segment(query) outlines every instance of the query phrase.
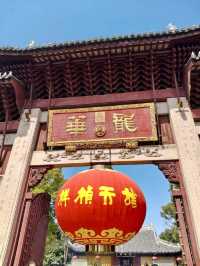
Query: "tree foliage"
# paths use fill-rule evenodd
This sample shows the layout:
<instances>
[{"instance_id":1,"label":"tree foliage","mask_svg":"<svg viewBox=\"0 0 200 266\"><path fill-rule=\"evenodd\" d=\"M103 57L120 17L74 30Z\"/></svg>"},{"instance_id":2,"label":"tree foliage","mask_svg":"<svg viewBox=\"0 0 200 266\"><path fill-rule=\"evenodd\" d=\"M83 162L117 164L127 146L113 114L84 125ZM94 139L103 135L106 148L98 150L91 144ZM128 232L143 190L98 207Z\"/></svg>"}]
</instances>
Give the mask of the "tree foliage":
<instances>
[{"instance_id":1,"label":"tree foliage","mask_svg":"<svg viewBox=\"0 0 200 266\"><path fill-rule=\"evenodd\" d=\"M64 261L64 241L62 239L58 240L59 239L54 239L54 241L51 241L51 244L49 244L46 246L44 260L43 259L43 264L44 266L48 266L57 264L59 265L63 265Z\"/></svg>"},{"instance_id":2,"label":"tree foliage","mask_svg":"<svg viewBox=\"0 0 200 266\"><path fill-rule=\"evenodd\" d=\"M161 233L160 236L161 239L174 243L179 243L179 237L178 233L177 226L173 226L170 228L168 228L164 230L165 231Z\"/></svg>"},{"instance_id":3,"label":"tree foliage","mask_svg":"<svg viewBox=\"0 0 200 266\"><path fill-rule=\"evenodd\" d=\"M49 213L49 217L48 232L45 249L44 263L42 264L45 266L57 263L63 263L63 257L64 251L63 249L64 241L55 219L54 206L57 193L59 189L63 184L65 180L63 175L61 169L54 168L54 169L48 171L48 172L44 177L40 184L31 191L35 194L46 192L51 196L51 199Z\"/></svg>"},{"instance_id":4,"label":"tree foliage","mask_svg":"<svg viewBox=\"0 0 200 266\"><path fill-rule=\"evenodd\" d=\"M176 222L176 210L175 205L171 202L167 204L163 206L162 205L161 211L161 215L165 220L168 226L168 228L167 228L160 234L160 238L167 241L174 243L179 243L179 239L178 228Z\"/></svg>"},{"instance_id":5,"label":"tree foliage","mask_svg":"<svg viewBox=\"0 0 200 266\"><path fill-rule=\"evenodd\" d=\"M55 168L50 170L49 170L42 180L32 191L32 192L37 194L39 193L46 192L50 195L53 202L55 201L58 189L62 186L65 180L63 175L61 169Z\"/></svg>"},{"instance_id":6,"label":"tree foliage","mask_svg":"<svg viewBox=\"0 0 200 266\"><path fill-rule=\"evenodd\" d=\"M175 224L174 223L176 220L176 210L175 205L171 202L163 206L162 207L161 212L161 216L168 222L171 224Z\"/></svg>"}]
</instances>

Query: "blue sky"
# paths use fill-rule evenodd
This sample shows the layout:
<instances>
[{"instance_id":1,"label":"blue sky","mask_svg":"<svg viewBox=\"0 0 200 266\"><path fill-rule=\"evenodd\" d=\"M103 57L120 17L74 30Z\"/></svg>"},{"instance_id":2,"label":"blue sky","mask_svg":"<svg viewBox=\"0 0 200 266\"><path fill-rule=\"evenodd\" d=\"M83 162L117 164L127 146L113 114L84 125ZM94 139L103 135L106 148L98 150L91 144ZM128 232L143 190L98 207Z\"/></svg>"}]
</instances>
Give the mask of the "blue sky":
<instances>
[{"instance_id":1,"label":"blue sky","mask_svg":"<svg viewBox=\"0 0 200 266\"><path fill-rule=\"evenodd\" d=\"M120 171L130 176L139 186L143 192L145 196L147 203L147 213L146 218L144 224L147 225L153 224L155 229L158 234L163 231L166 226L165 221L161 218L160 213L161 207L170 201L169 184L165 177L163 175L161 171L154 165L126 165L122 166L113 166L113 169ZM64 168L64 174L65 178L67 178L82 170L87 168Z\"/></svg>"},{"instance_id":2,"label":"blue sky","mask_svg":"<svg viewBox=\"0 0 200 266\"><path fill-rule=\"evenodd\" d=\"M10 0L12 1L2 0L1 3L0 29L0 46L4 46L25 47L32 39L39 45L49 43L76 40L91 39L97 37L119 35L124 35L133 33L159 31L165 30L168 23L172 22L178 27L190 26L194 24L200 24L200 17L199 13L200 7L200 0L170 0L166 1L156 0L151 1L147 0L100 0L56 0Z\"/></svg>"}]
</instances>

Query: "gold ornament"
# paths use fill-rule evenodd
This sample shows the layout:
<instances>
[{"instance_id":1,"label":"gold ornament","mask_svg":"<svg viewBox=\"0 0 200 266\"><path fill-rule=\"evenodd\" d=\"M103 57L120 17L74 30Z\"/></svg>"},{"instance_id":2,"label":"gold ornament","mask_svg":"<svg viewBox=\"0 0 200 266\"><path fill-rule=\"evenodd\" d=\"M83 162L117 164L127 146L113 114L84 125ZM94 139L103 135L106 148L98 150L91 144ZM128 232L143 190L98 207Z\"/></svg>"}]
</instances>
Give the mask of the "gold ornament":
<instances>
[{"instance_id":1,"label":"gold ornament","mask_svg":"<svg viewBox=\"0 0 200 266\"><path fill-rule=\"evenodd\" d=\"M106 132L106 130L105 126L101 125L97 125L95 129L95 134L97 137L101 137L105 136Z\"/></svg>"}]
</instances>

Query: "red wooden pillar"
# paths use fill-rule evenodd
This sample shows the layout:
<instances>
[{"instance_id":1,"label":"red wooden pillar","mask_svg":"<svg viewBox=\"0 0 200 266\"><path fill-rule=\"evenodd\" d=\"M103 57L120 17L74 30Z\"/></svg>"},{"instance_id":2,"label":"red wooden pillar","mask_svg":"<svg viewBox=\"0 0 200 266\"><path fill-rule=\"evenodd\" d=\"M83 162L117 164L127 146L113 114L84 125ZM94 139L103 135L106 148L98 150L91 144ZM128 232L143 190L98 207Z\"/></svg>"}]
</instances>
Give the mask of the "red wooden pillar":
<instances>
[{"instance_id":1,"label":"red wooden pillar","mask_svg":"<svg viewBox=\"0 0 200 266\"><path fill-rule=\"evenodd\" d=\"M187 203L187 199L183 185L182 178L178 161L167 161L158 163L159 168L172 185L172 193L173 199L176 207L177 213L177 219L180 235L180 240L182 248L182 253L184 260L185 265L192 266L196 265L196 266L200 265L199 262L200 262L196 248L194 234L192 226L190 219L190 215ZM174 183L176 188L173 188Z\"/></svg>"},{"instance_id":2,"label":"red wooden pillar","mask_svg":"<svg viewBox=\"0 0 200 266\"><path fill-rule=\"evenodd\" d=\"M30 261L34 261L37 266L42 266L46 236L48 225L48 213L50 201L50 197L47 193L43 193L33 196L32 193L27 193L26 198L25 209L21 229L17 247L16 254L13 266L27 266Z\"/></svg>"}]
</instances>

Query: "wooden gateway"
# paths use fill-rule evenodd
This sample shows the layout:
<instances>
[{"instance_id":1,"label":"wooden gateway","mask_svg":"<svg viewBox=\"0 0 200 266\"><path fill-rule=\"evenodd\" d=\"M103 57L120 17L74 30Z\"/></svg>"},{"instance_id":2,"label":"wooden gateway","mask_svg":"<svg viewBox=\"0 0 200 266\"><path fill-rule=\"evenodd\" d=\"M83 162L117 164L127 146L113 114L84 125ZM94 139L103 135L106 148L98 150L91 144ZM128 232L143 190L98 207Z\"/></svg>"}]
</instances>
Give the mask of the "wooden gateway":
<instances>
[{"instance_id":1,"label":"wooden gateway","mask_svg":"<svg viewBox=\"0 0 200 266\"><path fill-rule=\"evenodd\" d=\"M200 153L199 135L200 105L200 27L181 30L79 42L66 43L46 46L21 49L7 48L0 48L0 167L1 171L0 182L0 266L26 266L32 261L37 265L42 265L42 261L48 221L49 196L44 193L34 197L29 191L40 182L47 170L55 166L77 166L111 162L115 164L155 163L173 185L172 195L177 209L177 218L184 261L185 265L200 265L200 183L199 179L200 171L199 157Z\"/></svg>"}]
</instances>

